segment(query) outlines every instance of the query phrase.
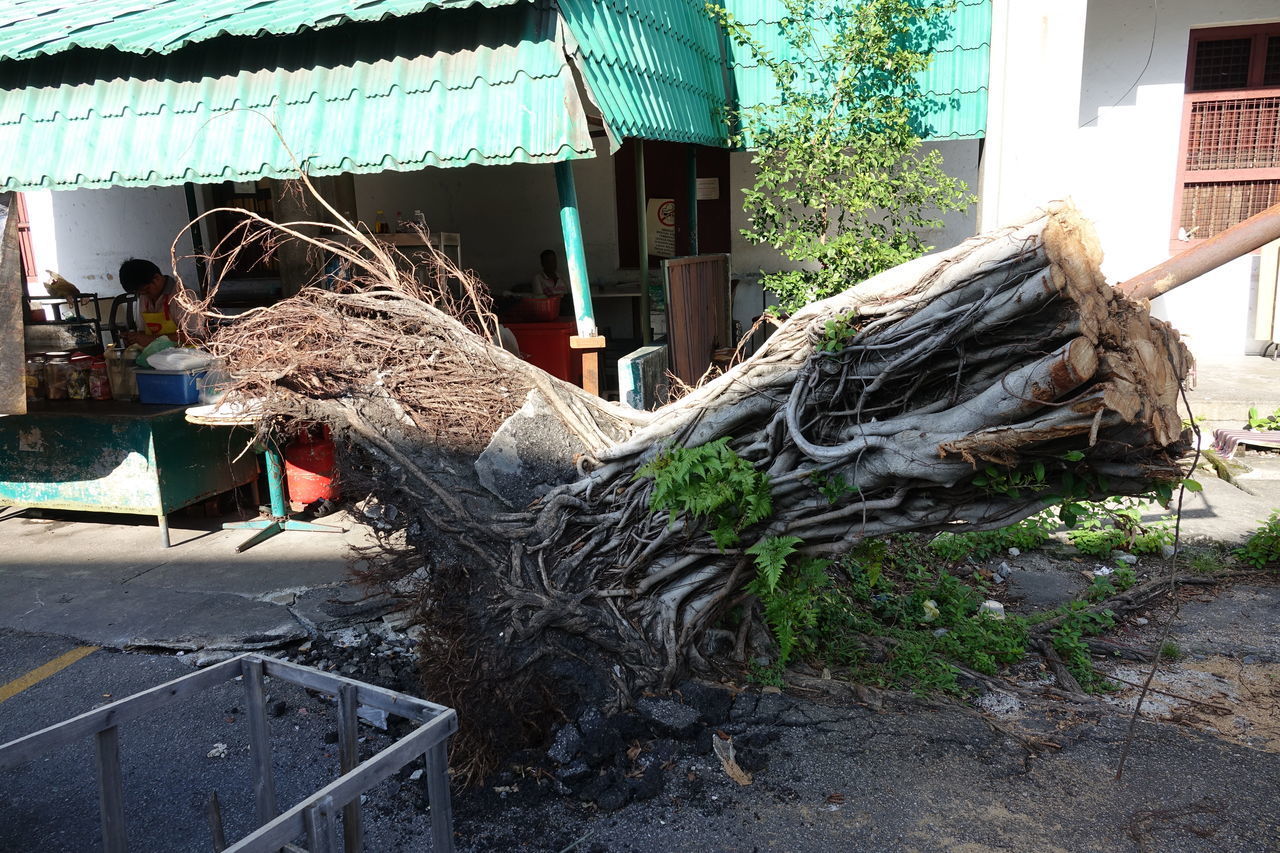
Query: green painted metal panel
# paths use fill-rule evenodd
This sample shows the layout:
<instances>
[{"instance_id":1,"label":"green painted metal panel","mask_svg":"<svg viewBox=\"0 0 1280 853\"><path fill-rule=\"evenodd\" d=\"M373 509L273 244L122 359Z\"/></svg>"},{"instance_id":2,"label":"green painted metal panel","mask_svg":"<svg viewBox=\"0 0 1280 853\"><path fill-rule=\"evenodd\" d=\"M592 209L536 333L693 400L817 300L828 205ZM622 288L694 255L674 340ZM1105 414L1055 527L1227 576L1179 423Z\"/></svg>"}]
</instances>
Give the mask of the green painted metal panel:
<instances>
[{"instance_id":1,"label":"green painted metal panel","mask_svg":"<svg viewBox=\"0 0 1280 853\"><path fill-rule=\"evenodd\" d=\"M407 18L263 39L220 38L165 55L132 55L80 50L0 66L0 187L7 189L138 186L295 176L295 155L312 175L373 172L478 163L553 162L595 155L555 14L522 5L499 8L434 11Z\"/></svg>"},{"instance_id":2,"label":"green painted metal panel","mask_svg":"<svg viewBox=\"0 0 1280 853\"><path fill-rule=\"evenodd\" d=\"M66 403L50 403L45 410L0 419L0 504L20 506L161 515L252 481L257 472L257 459L252 453L240 454L249 433L191 425L184 418L185 407L162 407L120 403Z\"/></svg>"},{"instance_id":3,"label":"green painted metal panel","mask_svg":"<svg viewBox=\"0 0 1280 853\"><path fill-rule=\"evenodd\" d=\"M283 35L359 22L377 21L414 14L432 8L499 7L528 0L295 0L68 0L8 0L0 18L0 58L25 59L79 48L110 49L132 53L168 53L194 43L225 36Z\"/></svg>"},{"instance_id":4,"label":"green painted metal panel","mask_svg":"<svg viewBox=\"0 0 1280 853\"><path fill-rule=\"evenodd\" d=\"M616 136L724 146L728 135L723 110L726 102L721 51L722 30L707 13L703 0L655 0L638 4L627 0L559 0L558 6L578 47L574 55L589 91Z\"/></svg>"},{"instance_id":5,"label":"green painted metal panel","mask_svg":"<svg viewBox=\"0 0 1280 853\"><path fill-rule=\"evenodd\" d=\"M934 59L930 67L917 78L929 100L920 119L921 134L930 139L978 138L985 134L990 58L991 20L991 0L959 0L955 9L940 18L938 31L931 35ZM796 60L778 22L784 17L785 7L781 0L723 0L723 4L751 33L754 39L777 58ZM738 102L744 105L772 104L777 102L778 94L771 74L759 67L749 50L733 45L729 48L729 65Z\"/></svg>"}]
</instances>

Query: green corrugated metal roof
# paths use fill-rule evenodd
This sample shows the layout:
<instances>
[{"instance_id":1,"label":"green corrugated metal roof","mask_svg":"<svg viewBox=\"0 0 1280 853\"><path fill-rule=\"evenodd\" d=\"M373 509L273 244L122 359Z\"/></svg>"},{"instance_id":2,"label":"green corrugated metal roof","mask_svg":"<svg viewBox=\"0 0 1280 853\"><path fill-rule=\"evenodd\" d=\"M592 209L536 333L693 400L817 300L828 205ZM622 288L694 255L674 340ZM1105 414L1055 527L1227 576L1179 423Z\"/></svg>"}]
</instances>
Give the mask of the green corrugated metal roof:
<instances>
[{"instance_id":1,"label":"green corrugated metal roof","mask_svg":"<svg viewBox=\"0 0 1280 853\"><path fill-rule=\"evenodd\" d=\"M524 0L118 0L77 3L17 0L0 11L0 161L4 188L145 185L291 175L294 166L271 121L313 175L486 163L545 162L594 155L554 10ZM768 103L774 96L771 77L729 46L701 0L558 0L575 64L614 135L724 145L725 50L738 104ZM991 0L961 0L923 84L937 106L928 134L935 138L981 136L984 126ZM773 50L779 48L781 0L726 0L730 10Z\"/></svg>"},{"instance_id":2,"label":"green corrugated metal roof","mask_svg":"<svg viewBox=\"0 0 1280 853\"><path fill-rule=\"evenodd\" d=\"M23 59L80 48L113 49L131 53L169 53L190 44L226 35L243 36L290 34L353 22L375 21L417 13L431 8L498 7L526 0L114 0L108 3L101 0L7 0L0 25L0 58Z\"/></svg>"},{"instance_id":3,"label":"green corrugated metal roof","mask_svg":"<svg viewBox=\"0 0 1280 853\"><path fill-rule=\"evenodd\" d=\"M434 10L404 20L352 25L266 40L221 37L164 56L78 50L0 66L0 158L4 189L155 185L290 176L297 172L271 121L312 175L400 170L479 163L549 162L595 155L554 14L522 4L499 9Z\"/></svg>"},{"instance_id":4,"label":"green corrugated metal roof","mask_svg":"<svg viewBox=\"0 0 1280 853\"><path fill-rule=\"evenodd\" d=\"M928 97L926 113L920 117L922 134L930 139L977 138L985 134L990 57L991 19L991 0L959 0L955 8L944 16L942 32L934 40L934 57L930 67L917 78ZM723 5L750 31L753 38L778 59L795 59L778 23L785 16L785 7L781 0L722 0ZM772 75L758 66L749 50L732 45L729 64L739 103L743 105L775 104L778 96Z\"/></svg>"},{"instance_id":5,"label":"green corrugated metal roof","mask_svg":"<svg viewBox=\"0 0 1280 853\"><path fill-rule=\"evenodd\" d=\"M578 46L575 56L587 87L616 136L717 145L725 145L727 129L724 118L725 93L721 55L721 30L706 12L704 0L651 0L642 4L623 0L559 0L558 6Z\"/></svg>"}]
</instances>

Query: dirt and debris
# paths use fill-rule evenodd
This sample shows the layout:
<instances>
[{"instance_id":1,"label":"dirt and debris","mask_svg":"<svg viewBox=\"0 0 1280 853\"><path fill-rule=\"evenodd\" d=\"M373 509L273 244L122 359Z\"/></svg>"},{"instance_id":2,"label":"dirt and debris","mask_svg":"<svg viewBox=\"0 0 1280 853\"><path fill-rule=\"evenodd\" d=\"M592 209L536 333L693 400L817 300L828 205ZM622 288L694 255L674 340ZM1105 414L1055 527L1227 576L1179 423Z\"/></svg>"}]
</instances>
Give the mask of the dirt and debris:
<instances>
[{"instance_id":1,"label":"dirt and debris","mask_svg":"<svg viewBox=\"0 0 1280 853\"><path fill-rule=\"evenodd\" d=\"M1117 782L1114 775L1136 689L1117 680L1142 683L1148 664L1107 653L1098 661L1122 689L1081 704L1034 693L1054 686L1054 677L1030 661L1012 672L1020 692L981 689L970 699L920 698L894 691L842 692L808 686L839 680L798 667L795 684L782 692L737 680L681 682L669 694L644 696L627 712L607 716L589 702L569 707L545 744L509 755L479 787L454 789L455 826L458 850L629 853L672 850L907 851L1259 851L1280 848L1276 803L1280 801L1280 664L1265 653L1270 638L1222 631L1206 654L1185 653L1162 662L1147 698L1125 776ZM298 660L400 689L414 689L413 640L379 620L322 635L299 649ZM1246 618L1241 601L1264 613L1280 596L1280 585L1250 576L1233 585L1193 589L1183 603L1176 636L1201 636L1212 626ZM995 558L992 567L1070 578L1055 601L1046 591L1043 605L1058 605L1087 585L1091 560L1062 547ZM394 824L408 851L421 839L426 819L421 780L406 768L373 807ZM1170 612L1167 605L1135 612L1098 640L1106 648L1151 651ZM1015 583L994 594L1013 612L1025 611L1028 602ZM1169 568L1165 557L1142 557L1136 567L1142 577L1158 577Z\"/></svg>"}]
</instances>

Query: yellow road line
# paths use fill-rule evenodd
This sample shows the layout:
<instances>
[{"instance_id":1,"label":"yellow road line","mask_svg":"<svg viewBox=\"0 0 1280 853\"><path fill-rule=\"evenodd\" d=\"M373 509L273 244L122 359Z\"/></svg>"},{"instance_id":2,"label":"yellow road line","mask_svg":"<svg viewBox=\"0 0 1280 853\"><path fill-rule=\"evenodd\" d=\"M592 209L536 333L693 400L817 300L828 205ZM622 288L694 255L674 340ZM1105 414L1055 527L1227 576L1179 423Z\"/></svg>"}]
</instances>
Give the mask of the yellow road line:
<instances>
[{"instance_id":1,"label":"yellow road line","mask_svg":"<svg viewBox=\"0 0 1280 853\"><path fill-rule=\"evenodd\" d=\"M98 650L100 647L86 646L76 648L61 655L0 687L0 704Z\"/></svg>"}]
</instances>

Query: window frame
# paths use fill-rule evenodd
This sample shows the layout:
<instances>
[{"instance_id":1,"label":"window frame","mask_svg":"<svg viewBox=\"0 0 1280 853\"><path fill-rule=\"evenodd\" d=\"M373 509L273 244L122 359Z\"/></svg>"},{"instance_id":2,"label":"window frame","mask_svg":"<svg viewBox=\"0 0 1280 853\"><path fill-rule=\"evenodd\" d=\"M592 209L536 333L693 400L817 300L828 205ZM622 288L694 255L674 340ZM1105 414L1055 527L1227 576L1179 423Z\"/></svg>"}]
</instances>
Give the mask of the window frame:
<instances>
[{"instance_id":1,"label":"window frame","mask_svg":"<svg viewBox=\"0 0 1280 853\"><path fill-rule=\"evenodd\" d=\"M1204 103L1280 97L1280 83L1263 87L1264 75L1269 37L1280 38L1280 19L1266 23L1190 29L1185 67L1184 91L1170 235L1170 251L1175 254L1205 241L1209 237L1193 237L1187 240L1179 240L1185 191L1187 184L1242 181L1280 180L1280 166L1227 169L1187 169L1192 116L1196 105ZM1245 88L1195 90L1194 85L1196 52L1200 43L1246 37L1252 40L1247 82Z\"/></svg>"},{"instance_id":2,"label":"window frame","mask_svg":"<svg viewBox=\"0 0 1280 853\"><path fill-rule=\"evenodd\" d=\"M25 284L29 286L39 282L39 272L36 266L33 240L32 240L30 219L23 193L16 191L13 195L14 201L13 212L17 220L17 228L20 263Z\"/></svg>"}]
</instances>

